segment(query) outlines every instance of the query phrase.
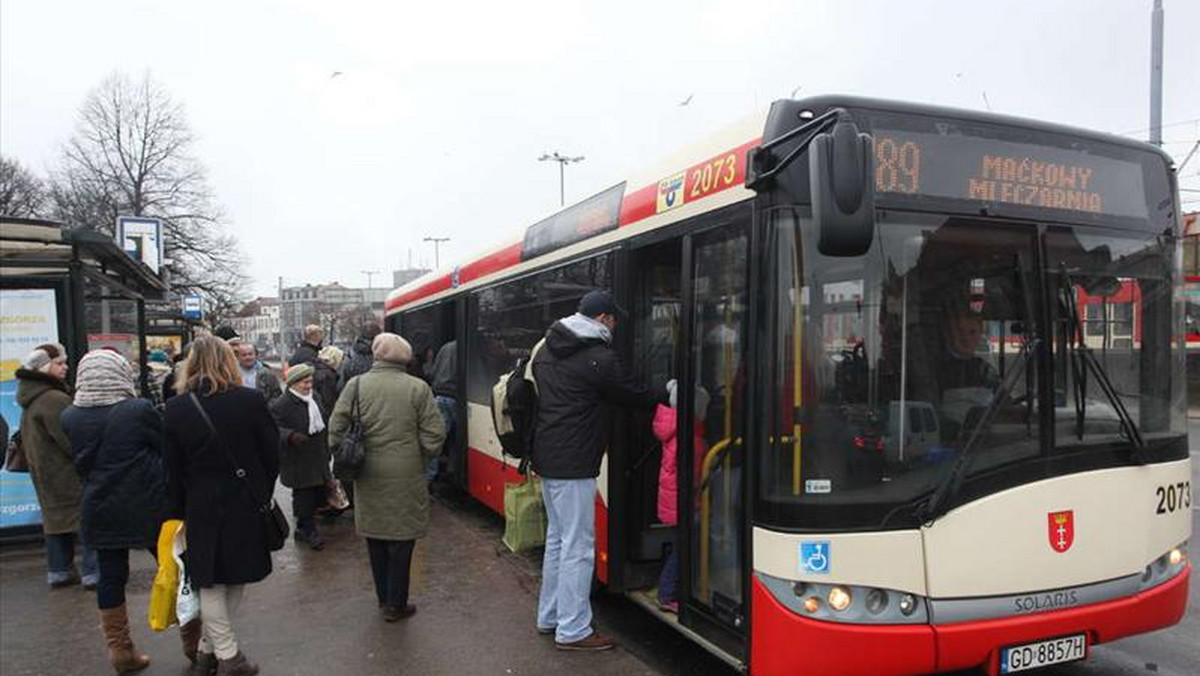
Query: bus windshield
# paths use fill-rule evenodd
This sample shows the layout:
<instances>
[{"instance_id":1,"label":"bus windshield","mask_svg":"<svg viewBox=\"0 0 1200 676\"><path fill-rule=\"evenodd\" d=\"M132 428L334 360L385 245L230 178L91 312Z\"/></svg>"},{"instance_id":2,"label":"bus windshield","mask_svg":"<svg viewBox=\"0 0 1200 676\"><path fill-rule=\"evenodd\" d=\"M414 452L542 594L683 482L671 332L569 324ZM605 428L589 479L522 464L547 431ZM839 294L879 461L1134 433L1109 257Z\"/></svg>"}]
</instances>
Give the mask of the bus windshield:
<instances>
[{"instance_id":1,"label":"bus windshield","mask_svg":"<svg viewBox=\"0 0 1200 676\"><path fill-rule=\"evenodd\" d=\"M961 454L964 496L979 495L1057 474L1134 462L1128 430L1118 412L1126 411L1153 459L1186 455L1182 312L1173 295L1175 240L1147 234L926 214L881 211L875 241L866 255L849 259L820 256L804 209L785 207L771 211L773 265L771 357L765 361L769 423L759 474L759 517L779 528L902 528L921 524L924 504L946 480ZM1080 350L1089 350L1102 377L1069 366ZM1075 323L1063 314L1069 305L1077 314ZM1058 303L1068 293L1074 303Z\"/></svg>"}]
</instances>

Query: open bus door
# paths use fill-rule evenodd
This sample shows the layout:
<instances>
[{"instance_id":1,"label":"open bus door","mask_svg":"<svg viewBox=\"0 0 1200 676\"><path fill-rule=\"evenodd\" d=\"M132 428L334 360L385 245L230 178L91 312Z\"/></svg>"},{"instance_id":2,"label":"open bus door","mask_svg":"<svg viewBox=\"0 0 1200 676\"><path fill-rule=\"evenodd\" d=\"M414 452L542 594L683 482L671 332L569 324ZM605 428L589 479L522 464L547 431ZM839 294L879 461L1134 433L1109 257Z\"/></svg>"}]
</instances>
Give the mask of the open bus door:
<instances>
[{"instance_id":1,"label":"open bus door","mask_svg":"<svg viewBox=\"0 0 1200 676\"><path fill-rule=\"evenodd\" d=\"M614 491L614 517L620 520L624 565L618 589L724 659L741 667L746 662L749 608L746 593L746 425L747 403L750 233L748 219L731 220L727 217L712 220L710 229L631 250L629 268L636 271L628 294L632 321L632 369L642 381L659 387L668 379L676 379L677 501L678 524L672 527L659 521L656 505L662 446L651 432L650 424L635 422L625 438L628 449L609 481L619 477L620 487ZM666 613L656 602L660 572L673 548L678 556L678 614Z\"/></svg>"}]
</instances>

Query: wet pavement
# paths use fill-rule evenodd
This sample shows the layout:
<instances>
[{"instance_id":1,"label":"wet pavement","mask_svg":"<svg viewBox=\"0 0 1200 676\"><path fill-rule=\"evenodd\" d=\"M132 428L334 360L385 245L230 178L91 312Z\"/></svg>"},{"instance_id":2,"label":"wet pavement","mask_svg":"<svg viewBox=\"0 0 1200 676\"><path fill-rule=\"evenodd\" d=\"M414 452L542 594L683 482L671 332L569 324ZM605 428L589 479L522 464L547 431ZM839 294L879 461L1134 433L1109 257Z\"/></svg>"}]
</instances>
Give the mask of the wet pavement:
<instances>
[{"instance_id":1,"label":"wet pavement","mask_svg":"<svg viewBox=\"0 0 1200 676\"><path fill-rule=\"evenodd\" d=\"M379 619L364 546L348 516L322 526L328 545L322 553L297 548L291 543L274 555L275 571L265 582L250 586L235 626L244 651L261 665L263 675L490 674L502 675L571 674L636 676L644 674L734 676L737 672L621 596L599 595L594 600L597 627L615 636L621 647L608 653L578 654L555 651L552 638L537 635L533 623L539 576L539 554L513 555L501 543L503 520L466 496L442 496L434 505L430 536L418 544L414 558L412 600L420 609L413 619L390 625ZM0 547L0 676L109 675L93 595L77 587L51 591L44 584L43 554L39 544ZM1092 648L1088 661L1037 672L1049 676L1126 676L1130 675L1197 676L1200 663L1200 583L1192 583L1186 617L1174 627ZM155 564L148 553L134 552L128 596L135 643L154 660L146 676L181 675L187 670L174 629L155 635L144 620ZM1200 487L1200 452L1193 451L1193 486ZM1193 448L1200 446L1200 420L1191 420ZM1194 500L1193 514L1200 512L1200 502ZM287 490L279 491L286 508Z\"/></svg>"},{"instance_id":2,"label":"wet pavement","mask_svg":"<svg viewBox=\"0 0 1200 676\"><path fill-rule=\"evenodd\" d=\"M497 674L502 676L570 673L622 676L663 673L622 648L604 653L568 653L554 649L553 638L537 635L534 625L538 572L535 558L511 555L500 542L503 520L464 500L441 501L433 510L430 536L418 543L414 557L411 601L419 607L415 617L393 624L383 623L376 605L365 548L347 516L323 528L328 546L321 553L297 548L291 543L274 555L275 571L266 581L248 587L244 603L233 623L242 649L269 675ZM4 676L95 676L110 673L99 628L94 595L77 586L53 591L44 584L43 555L39 545L16 545L0 549L0 672ZM175 628L157 635L148 628L146 612L155 565L148 552L132 553L128 601L135 644L153 660L146 676L177 675L187 671Z\"/></svg>"}]
</instances>

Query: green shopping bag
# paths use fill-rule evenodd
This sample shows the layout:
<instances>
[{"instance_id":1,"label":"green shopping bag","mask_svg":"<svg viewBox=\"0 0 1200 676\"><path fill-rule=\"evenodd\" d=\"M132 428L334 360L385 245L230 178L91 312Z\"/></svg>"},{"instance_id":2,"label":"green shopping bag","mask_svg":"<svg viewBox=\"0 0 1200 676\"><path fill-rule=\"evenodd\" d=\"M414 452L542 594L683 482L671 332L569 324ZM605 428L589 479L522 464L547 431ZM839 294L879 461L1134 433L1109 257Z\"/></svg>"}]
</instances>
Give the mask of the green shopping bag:
<instances>
[{"instance_id":1,"label":"green shopping bag","mask_svg":"<svg viewBox=\"0 0 1200 676\"><path fill-rule=\"evenodd\" d=\"M509 549L518 553L544 545L547 526L547 519L541 492L540 480L530 475L525 482L513 483L506 483L504 499L505 509L505 533L502 540Z\"/></svg>"}]
</instances>

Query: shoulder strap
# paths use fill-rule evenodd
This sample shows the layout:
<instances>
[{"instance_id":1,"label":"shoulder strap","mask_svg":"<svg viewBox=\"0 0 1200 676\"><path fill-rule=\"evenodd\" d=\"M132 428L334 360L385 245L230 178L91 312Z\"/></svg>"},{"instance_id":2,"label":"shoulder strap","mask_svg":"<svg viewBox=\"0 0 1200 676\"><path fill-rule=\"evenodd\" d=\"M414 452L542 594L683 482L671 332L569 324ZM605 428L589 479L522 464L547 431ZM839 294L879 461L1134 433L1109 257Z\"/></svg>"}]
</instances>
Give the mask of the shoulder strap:
<instances>
[{"instance_id":1,"label":"shoulder strap","mask_svg":"<svg viewBox=\"0 0 1200 676\"><path fill-rule=\"evenodd\" d=\"M230 449L226 446L224 448L227 456L231 464L234 468L234 473L237 478L242 481L253 500L261 505L267 505L269 501L265 502L259 499L248 479L246 471L241 467ZM197 410L211 433L210 442L218 438L219 434L213 423L194 392L189 391L188 395Z\"/></svg>"}]
</instances>

